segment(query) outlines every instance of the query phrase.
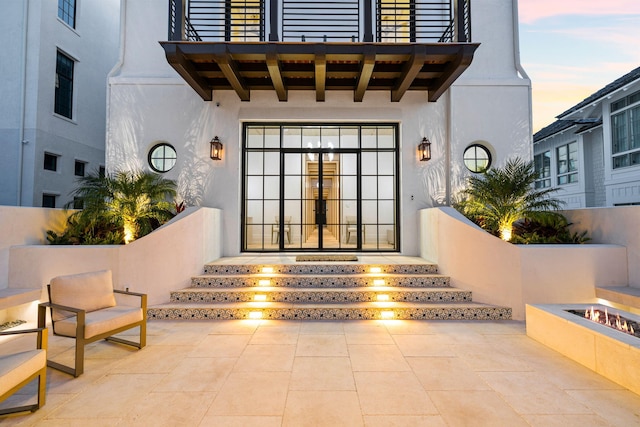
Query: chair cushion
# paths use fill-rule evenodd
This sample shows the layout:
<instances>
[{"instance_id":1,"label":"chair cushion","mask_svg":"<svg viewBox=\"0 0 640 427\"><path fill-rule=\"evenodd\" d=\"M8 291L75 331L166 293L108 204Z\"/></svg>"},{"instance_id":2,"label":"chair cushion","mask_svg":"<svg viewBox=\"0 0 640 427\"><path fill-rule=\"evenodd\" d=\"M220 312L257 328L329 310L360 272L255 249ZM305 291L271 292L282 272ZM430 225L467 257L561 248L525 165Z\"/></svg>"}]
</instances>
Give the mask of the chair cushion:
<instances>
[{"instance_id":1,"label":"chair cushion","mask_svg":"<svg viewBox=\"0 0 640 427\"><path fill-rule=\"evenodd\" d=\"M93 337L139 321L143 320L143 313L141 307L119 306L115 306L87 313L85 320L85 339L89 339ZM76 316L61 320L55 323L55 333L61 335L72 337L76 337Z\"/></svg>"},{"instance_id":2,"label":"chair cushion","mask_svg":"<svg viewBox=\"0 0 640 427\"><path fill-rule=\"evenodd\" d=\"M81 309L90 312L104 308L116 306L115 296L113 292L112 273L110 270L101 271L79 274L60 276L53 278L50 283L51 293L51 302L58 304ZM73 316L73 313L61 310L53 310L53 320L56 321Z\"/></svg>"},{"instance_id":3,"label":"chair cushion","mask_svg":"<svg viewBox=\"0 0 640 427\"><path fill-rule=\"evenodd\" d=\"M23 352L8 355L0 356L0 397L29 377L37 372L41 369L46 366L46 350L31 350Z\"/></svg>"}]
</instances>

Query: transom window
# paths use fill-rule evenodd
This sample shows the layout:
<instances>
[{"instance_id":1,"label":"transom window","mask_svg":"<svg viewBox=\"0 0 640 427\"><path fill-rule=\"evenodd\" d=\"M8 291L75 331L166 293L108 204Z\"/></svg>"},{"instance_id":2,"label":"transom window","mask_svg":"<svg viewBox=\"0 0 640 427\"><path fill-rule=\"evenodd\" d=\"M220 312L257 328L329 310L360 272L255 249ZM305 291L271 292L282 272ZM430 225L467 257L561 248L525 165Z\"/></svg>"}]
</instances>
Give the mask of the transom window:
<instances>
[{"instance_id":1,"label":"transom window","mask_svg":"<svg viewBox=\"0 0 640 427\"><path fill-rule=\"evenodd\" d=\"M58 17L68 25L73 28L75 28L76 0L58 0Z\"/></svg>"},{"instance_id":2,"label":"transom window","mask_svg":"<svg viewBox=\"0 0 640 427\"><path fill-rule=\"evenodd\" d=\"M464 163L468 170L475 173L484 173L491 165L492 158L489 150L485 146L478 144L471 145L464 151L463 158Z\"/></svg>"},{"instance_id":3,"label":"transom window","mask_svg":"<svg viewBox=\"0 0 640 427\"><path fill-rule=\"evenodd\" d=\"M55 113L70 119L72 118L73 84L74 74L74 61L64 54L58 51L57 54L55 92L55 102L54 109Z\"/></svg>"},{"instance_id":4,"label":"transom window","mask_svg":"<svg viewBox=\"0 0 640 427\"><path fill-rule=\"evenodd\" d=\"M611 111L620 111L611 115L613 169L634 166L640 164L640 92L636 92L612 104Z\"/></svg>"},{"instance_id":5,"label":"transom window","mask_svg":"<svg viewBox=\"0 0 640 427\"><path fill-rule=\"evenodd\" d=\"M578 145L576 141L557 148L557 181L558 185L561 185L578 182Z\"/></svg>"},{"instance_id":6,"label":"transom window","mask_svg":"<svg viewBox=\"0 0 640 427\"><path fill-rule=\"evenodd\" d=\"M535 171L538 177L534 184L536 189L551 187L551 151L547 151L534 156L534 163Z\"/></svg>"}]
</instances>

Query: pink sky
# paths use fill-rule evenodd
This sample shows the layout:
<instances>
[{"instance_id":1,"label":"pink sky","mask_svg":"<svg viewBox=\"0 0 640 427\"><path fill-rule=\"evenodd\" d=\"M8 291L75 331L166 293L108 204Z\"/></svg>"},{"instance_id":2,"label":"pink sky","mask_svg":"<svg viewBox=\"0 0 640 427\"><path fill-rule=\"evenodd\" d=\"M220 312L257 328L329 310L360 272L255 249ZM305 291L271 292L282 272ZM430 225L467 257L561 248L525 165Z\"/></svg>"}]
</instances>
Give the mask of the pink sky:
<instances>
[{"instance_id":1,"label":"pink sky","mask_svg":"<svg viewBox=\"0 0 640 427\"><path fill-rule=\"evenodd\" d=\"M531 23L539 19L559 15L570 15L574 14L585 15L622 15L632 13L638 13L640 10L640 0L610 0L606 1L598 0L519 0L519 5L520 21L524 23Z\"/></svg>"}]
</instances>

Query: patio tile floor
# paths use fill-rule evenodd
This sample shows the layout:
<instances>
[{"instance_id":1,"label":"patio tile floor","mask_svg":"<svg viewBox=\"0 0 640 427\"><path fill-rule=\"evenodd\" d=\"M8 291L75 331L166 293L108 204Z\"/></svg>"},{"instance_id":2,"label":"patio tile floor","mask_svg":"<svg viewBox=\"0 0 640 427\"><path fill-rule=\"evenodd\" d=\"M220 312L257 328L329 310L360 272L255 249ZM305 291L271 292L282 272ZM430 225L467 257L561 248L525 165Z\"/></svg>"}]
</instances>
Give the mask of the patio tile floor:
<instances>
[{"instance_id":1,"label":"patio tile floor","mask_svg":"<svg viewBox=\"0 0 640 427\"><path fill-rule=\"evenodd\" d=\"M362 321L332 322L268 321L161 321L148 321L148 346L139 351L105 341L92 344L87 352L85 374L77 378L49 369L47 404L34 414L0 419L2 426L350 426L483 426L640 426L640 397L525 336L525 323L516 321L487 322L467 321ZM53 359L68 358L73 341L51 336L50 348ZM29 399L36 389L33 383L3 405ZM2 352L21 343L17 340L3 344Z\"/></svg>"}]
</instances>

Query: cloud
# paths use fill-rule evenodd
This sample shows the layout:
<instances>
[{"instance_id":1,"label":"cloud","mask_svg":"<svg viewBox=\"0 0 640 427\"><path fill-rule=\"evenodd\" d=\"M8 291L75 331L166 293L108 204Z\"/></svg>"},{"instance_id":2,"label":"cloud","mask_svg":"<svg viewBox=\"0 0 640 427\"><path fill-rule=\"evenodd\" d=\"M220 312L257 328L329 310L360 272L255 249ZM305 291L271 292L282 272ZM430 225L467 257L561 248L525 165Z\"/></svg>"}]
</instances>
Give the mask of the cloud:
<instances>
[{"instance_id":1,"label":"cloud","mask_svg":"<svg viewBox=\"0 0 640 427\"><path fill-rule=\"evenodd\" d=\"M609 0L607 1L595 0L519 0L519 17L521 22L529 24L541 19L561 15L622 15L626 16L634 14L640 14L640 1L636 0Z\"/></svg>"}]
</instances>

